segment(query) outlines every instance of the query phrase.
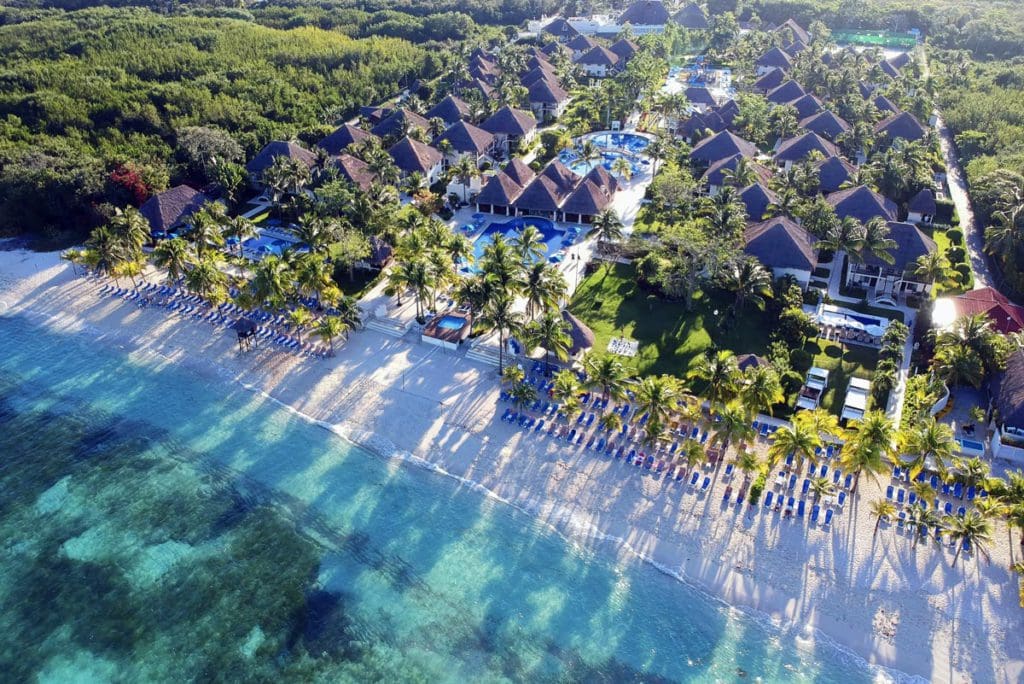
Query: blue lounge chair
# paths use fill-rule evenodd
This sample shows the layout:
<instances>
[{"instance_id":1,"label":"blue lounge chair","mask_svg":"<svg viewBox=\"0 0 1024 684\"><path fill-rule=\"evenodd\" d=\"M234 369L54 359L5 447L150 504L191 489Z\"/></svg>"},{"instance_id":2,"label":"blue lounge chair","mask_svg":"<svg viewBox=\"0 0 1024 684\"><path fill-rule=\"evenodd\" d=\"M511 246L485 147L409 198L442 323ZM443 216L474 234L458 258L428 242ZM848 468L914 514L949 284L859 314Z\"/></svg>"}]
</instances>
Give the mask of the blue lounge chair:
<instances>
[{"instance_id":1,"label":"blue lounge chair","mask_svg":"<svg viewBox=\"0 0 1024 684\"><path fill-rule=\"evenodd\" d=\"M797 480L797 475L793 473L790 477L789 482L787 489L791 491L794 490Z\"/></svg>"},{"instance_id":2,"label":"blue lounge chair","mask_svg":"<svg viewBox=\"0 0 1024 684\"><path fill-rule=\"evenodd\" d=\"M817 523L820 512L820 505L815 504L812 508L810 519L812 522Z\"/></svg>"},{"instance_id":3,"label":"blue lounge chair","mask_svg":"<svg viewBox=\"0 0 1024 684\"><path fill-rule=\"evenodd\" d=\"M813 465L809 465L808 476L812 478L815 477L817 470L816 466L812 464Z\"/></svg>"},{"instance_id":4,"label":"blue lounge chair","mask_svg":"<svg viewBox=\"0 0 1024 684\"><path fill-rule=\"evenodd\" d=\"M625 446L622 446L616 451L614 455L615 459L620 459L623 457L625 450Z\"/></svg>"},{"instance_id":5,"label":"blue lounge chair","mask_svg":"<svg viewBox=\"0 0 1024 684\"><path fill-rule=\"evenodd\" d=\"M605 438L601 437L599 440L595 448L595 450L599 453L603 452L605 448L606 442Z\"/></svg>"},{"instance_id":6,"label":"blue lounge chair","mask_svg":"<svg viewBox=\"0 0 1024 684\"><path fill-rule=\"evenodd\" d=\"M840 470L836 469L833 474L833 484L838 487L842 474Z\"/></svg>"},{"instance_id":7,"label":"blue lounge chair","mask_svg":"<svg viewBox=\"0 0 1024 684\"><path fill-rule=\"evenodd\" d=\"M835 444L828 444L826 451L826 458L831 459L836 455L837 451Z\"/></svg>"},{"instance_id":8,"label":"blue lounge chair","mask_svg":"<svg viewBox=\"0 0 1024 684\"><path fill-rule=\"evenodd\" d=\"M733 473L734 469L734 465L732 463L728 463L726 467L724 473L725 477L731 477Z\"/></svg>"},{"instance_id":9,"label":"blue lounge chair","mask_svg":"<svg viewBox=\"0 0 1024 684\"><path fill-rule=\"evenodd\" d=\"M643 465L645 469L650 470L653 465L655 460L653 455L649 455L643 460Z\"/></svg>"},{"instance_id":10,"label":"blue lounge chair","mask_svg":"<svg viewBox=\"0 0 1024 684\"><path fill-rule=\"evenodd\" d=\"M802 518L805 512L805 501L801 499L798 501L797 510L797 515Z\"/></svg>"},{"instance_id":11,"label":"blue lounge chair","mask_svg":"<svg viewBox=\"0 0 1024 684\"><path fill-rule=\"evenodd\" d=\"M694 471L691 478L689 483L691 487L696 485L699 479L699 472L695 471Z\"/></svg>"},{"instance_id":12,"label":"blue lounge chair","mask_svg":"<svg viewBox=\"0 0 1024 684\"><path fill-rule=\"evenodd\" d=\"M947 483L943 483L941 487L941 491L943 495L948 496L952 495L952 490L951 485Z\"/></svg>"},{"instance_id":13,"label":"blue lounge chair","mask_svg":"<svg viewBox=\"0 0 1024 684\"><path fill-rule=\"evenodd\" d=\"M915 492L911 491L910 491L908 495L908 503L911 507L912 506L916 503L917 499Z\"/></svg>"},{"instance_id":14,"label":"blue lounge chair","mask_svg":"<svg viewBox=\"0 0 1024 684\"><path fill-rule=\"evenodd\" d=\"M794 453L790 452L787 456L785 462L787 467L791 467L793 464L794 457Z\"/></svg>"},{"instance_id":15,"label":"blue lounge chair","mask_svg":"<svg viewBox=\"0 0 1024 684\"><path fill-rule=\"evenodd\" d=\"M939 479L937 475L933 474L930 479L930 485L932 489L937 491L939 488Z\"/></svg>"},{"instance_id":16,"label":"blue lounge chair","mask_svg":"<svg viewBox=\"0 0 1024 684\"><path fill-rule=\"evenodd\" d=\"M953 507L952 503L946 501L943 511L945 515L952 515L953 511Z\"/></svg>"},{"instance_id":17,"label":"blue lounge chair","mask_svg":"<svg viewBox=\"0 0 1024 684\"><path fill-rule=\"evenodd\" d=\"M954 484L953 496L959 499L963 499L963 487L962 483L958 482Z\"/></svg>"},{"instance_id":18,"label":"blue lounge chair","mask_svg":"<svg viewBox=\"0 0 1024 684\"><path fill-rule=\"evenodd\" d=\"M808 493L811 482L809 479L805 478L801 490L801 495L805 495Z\"/></svg>"},{"instance_id":19,"label":"blue lounge chair","mask_svg":"<svg viewBox=\"0 0 1024 684\"><path fill-rule=\"evenodd\" d=\"M723 495L723 499L722 499L724 503L728 503L730 499L732 492L731 487L727 487Z\"/></svg>"},{"instance_id":20,"label":"blue lounge chair","mask_svg":"<svg viewBox=\"0 0 1024 684\"><path fill-rule=\"evenodd\" d=\"M974 486L969 486L967 489L967 501L973 501L975 497L976 490Z\"/></svg>"},{"instance_id":21,"label":"blue lounge chair","mask_svg":"<svg viewBox=\"0 0 1024 684\"><path fill-rule=\"evenodd\" d=\"M964 506L960 506L957 511L957 516L962 518L965 517L966 511L965 507Z\"/></svg>"},{"instance_id":22,"label":"blue lounge chair","mask_svg":"<svg viewBox=\"0 0 1024 684\"><path fill-rule=\"evenodd\" d=\"M685 468L679 467L676 473L675 477L675 481L679 481L683 480L686 474Z\"/></svg>"},{"instance_id":23,"label":"blue lounge chair","mask_svg":"<svg viewBox=\"0 0 1024 684\"><path fill-rule=\"evenodd\" d=\"M791 496L788 499L786 506L787 510L791 512L795 509L796 503L795 498Z\"/></svg>"},{"instance_id":24,"label":"blue lounge chair","mask_svg":"<svg viewBox=\"0 0 1024 684\"><path fill-rule=\"evenodd\" d=\"M587 450L591 450L593 447L595 443L596 439L596 435L592 435L588 441L585 447Z\"/></svg>"},{"instance_id":25,"label":"blue lounge chair","mask_svg":"<svg viewBox=\"0 0 1024 684\"><path fill-rule=\"evenodd\" d=\"M845 476L844 485L844 489L850 490L852 486L853 478L853 474L849 474Z\"/></svg>"},{"instance_id":26,"label":"blue lounge chair","mask_svg":"<svg viewBox=\"0 0 1024 684\"><path fill-rule=\"evenodd\" d=\"M706 491L710 485L711 479L710 477L706 476L703 481L701 488L702 491Z\"/></svg>"},{"instance_id":27,"label":"blue lounge chair","mask_svg":"<svg viewBox=\"0 0 1024 684\"><path fill-rule=\"evenodd\" d=\"M820 468L819 477L826 477L828 472L828 466L823 464L822 464Z\"/></svg>"},{"instance_id":28,"label":"blue lounge chair","mask_svg":"<svg viewBox=\"0 0 1024 684\"><path fill-rule=\"evenodd\" d=\"M587 418L586 427L589 429L592 425L594 422L596 417L594 413L590 413Z\"/></svg>"},{"instance_id":29,"label":"blue lounge chair","mask_svg":"<svg viewBox=\"0 0 1024 684\"><path fill-rule=\"evenodd\" d=\"M899 466L894 466L893 468L893 472L892 477L898 480L900 479L901 475L901 470Z\"/></svg>"},{"instance_id":30,"label":"blue lounge chair","mask_svg":"<svg viewBox=\"0 0 1024 684\"><path fill-rule=\"evenodd\" d=\"M771 508L773 499L774 493L769 491L765 496L764 507L767 508Z\"/></svg>"},{"instance_id":31,"label":"blue lounge chair","mask_svg":"<svg viewBox=\"0 0 1024 684\"><path fill-rule=\"evenodd\" d=\"M705 431L701 434L700 440L700 444L705 444L708 438L708 433L709 432Z\"/></svg>"},{"instance_id":32,"label":"blue lounge chair","mask_svg":"<svg viewBox=\"0 0 1024 684\"><path fill-rule=\"evenodd\" d=\"M897 525L901 530L904 526L905 521L906 519L906 515L904 511L900 511L898 516Z\"/></svg>"},{"instance_id":33,"label":"blue lounge chair","mask_svg":"<svg viewBox=\"0 0 1024 684\"><path fill-rule=\"evenodd\" d=\"M834 511L831 509L826 510L823 526L828 527L831 523Z\"/></svg>"},{"instance_id":34,"label":"blue lounge chair","mask_svg":"<svg viewBox=\"0 0 1024 684\"><path fill-rule=\"evenodd\" d=\"M567 442L571 444L573 441L576 435L576 430L574 427L569 433L567 437Z\"/></svg>"},{"instance_id":35,"label":"blue lounge chair","mask_svg":"<svg viewBox=\"0 0 1024 684\"><path fill-rule=\"evenodd\" d=\"M847 496L845 491L840 491L837 498L838 504L841 508L844 505L846 497Z\"/></svg>"},{"instance_id":36,"label":"blue lounge chair","mask_svg":"<svg viewBox=\"0 0 1024 684\"><path fill-rule=\"evenodd\" d=\"M759 437L766 438L768 434L769 429L769 425L766 423L761 426L759 433Z\"/></svg>"},{"instance_id":37,"label":"blue lounge chair","mask_svg":"<svg viewBox=\"0 0 1024 684\"><path fill-rule=\"evenodd\" d=\"M511 408L507 408L502 416L501 415L501 420L506 421L507 421L508 417L512 414L512 410Z\"/></svg>"},{"instance_id":38,"label":"blue lounge chair","mask_svg":"<svg viewBox=\"0 0 1024 684\"><path fill-rule=\"evenodd\" d=\"M665 462L660 460L658 460L654 470L657 473L662 473L665 467Z\"/></svg>"},{"instance_id":39,"label":"blue lounge chair","mask_svg":"<svg viewBox=\"0 0 1024 684\"><path fill-rule=\"evenodd\" d=\"M897 490L897 496L896 500L898 504L903 504L905 500L905 491L901 488Z\"/></svg>"},{"instance_id":40,"label":"blue lounge chair","mask_svg":"<svg viewBox=\"0 0 1024 684\"><path fill-rule=\"evenodd\" d=\"M694 427L691 432L690 437L691 440L696 439L698 439L697 438L699 434L699 428L695 427Z\"/></svg>"}]
</instances>

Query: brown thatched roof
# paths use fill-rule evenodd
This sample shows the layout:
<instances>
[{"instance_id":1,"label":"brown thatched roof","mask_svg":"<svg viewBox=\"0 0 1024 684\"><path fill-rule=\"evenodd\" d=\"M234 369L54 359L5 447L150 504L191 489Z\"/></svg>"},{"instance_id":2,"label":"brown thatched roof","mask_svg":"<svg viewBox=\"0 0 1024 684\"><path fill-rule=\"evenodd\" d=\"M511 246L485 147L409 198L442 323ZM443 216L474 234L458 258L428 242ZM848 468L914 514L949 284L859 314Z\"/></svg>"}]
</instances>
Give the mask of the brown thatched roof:
<instances>
[{"instance_id":1,"label":"brown thatched roof","mask_svg":"<svg viewBox=\"0 0 1024 684\"><path fill-rule=\"evenodd\" d=\"M573 315L567 310L561 310L562 317L570 327L569 334L572 340L572 344L569 350L570 355L575 355L584 350L591 349L594 345L596 337L589 327Z\"/></svg>"}]
</instances>

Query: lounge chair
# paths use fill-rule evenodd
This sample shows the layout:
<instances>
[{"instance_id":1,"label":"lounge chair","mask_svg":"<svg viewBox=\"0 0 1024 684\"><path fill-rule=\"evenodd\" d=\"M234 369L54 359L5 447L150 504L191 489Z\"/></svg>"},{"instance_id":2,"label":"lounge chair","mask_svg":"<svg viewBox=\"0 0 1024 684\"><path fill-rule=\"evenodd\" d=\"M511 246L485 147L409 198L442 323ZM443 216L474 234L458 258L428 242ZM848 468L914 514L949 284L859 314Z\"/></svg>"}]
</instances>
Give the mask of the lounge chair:
<instances>
[{"instance_id":1,"label":"lounge chair","mask_svg":"<svg viewBox=\"0 0 1024 684\"><path fill-rule=\"evenodd\" d=\"M834 511L832 509L828 509L825 513L825 517L824 519L823 526L828 527L831 523Z\"/></svg>"},{"instance_id":2,"label":"lounge chair","mask_svg":"<svg viewBox=\"0 0 1024 684\"><path fill-rule=\"evenodd\" d=\"M893 469L892 477L895 479L899 480L901 476L901 470L899 466L894 466Z\"/></svg>"},{"instance_id":3,"label":"lounge chair","mask_svg":"<svg viewBox=\"0 0 1024 684\"><path fill-rule=\"evenodd\" d=\"M769 425L766 423L761 426L758 434L762 438L767 438L769 431Z\"/></svg>"},{"instance_id":4,"label":"lounge chair","mask_svg":"<svg viewBox=\"0 0 1024 684\"><path fill-rule=\"evenodd\" d=\"M898 504L903 504L905 500L905 491L901 488L897 490L897 496L896 500Z\"/></svg>"},{"instance_id":5,"label":"lounge chair","mask_svg":"<svg viewBox=\"0 0 1024 684\"><path fill-rule=\"evenodd\" d=\"M797 508L797 513L798 517L804 517L805 509L805 501L801 499L798 501Z\"/></svg>"},{"instance_id":6,"label":"lounge chair","mask_svg":"<svg viewBox=\"0 0 1024 684\"><path fill-rule=\"evenodd\" d=\"M774 494L775 493L768 491L765 496L764 507L767 508L771 508L773 500Z\"/></svg>"},{"instance_id":7,"label":"lounge chair","mask_svg":"<svg viewBox=\"0 0 1024 684\"><path fill-rule=\"evenodd\" d=\"M601 437L597 443L595 449L598 453L602 453L605 449L606 441L604 437Z\"/></svg>"},{"instance_id":8,"label":"lounge chair","mask_svg":"<svg viewBox=\"0 0 1024 684\"><path fill-rule=\"evenodd\" d=\"M842 472L837 469L833 472L833 485L838 486L840 481L842 477Z\"/></svg>"},{"instance_id":9,"label":"lounge chair","mask_svg":"<svg viewBox=\"0 0 1024 684\"><path fill-rule=\"evenodd\" d=\"M808 476L812 478L816 476L817 469L815 465L811 464L808 471Z\"/></svg>"},{"instance_id":10,"label":"lounge chair","mask_svg":"<svg viewBox=\"0 0 1024 684\"><path fill-rule=\"evenodd\" d=\"M952 495L952 489L950 483L943 483L941 487L941 491L943 495L948 496Z\"/></svg>"},{"instance_id":11,"label":"lounge chair","mask_svg":"<svg viewBox=\"0 0 1024 684\"><path fill-rule=\"evenodd\" d=\"M700 440L699 441L701 445L705 444L708 438L708 433L709 432L705 431L701 434Z\"/></svg>"},{"instance_id":12,"label":"lounge chair","mask_svg":"<svg viewBox=\"0 0 1024 684\"><path fill-rule=\"evenodd\" d=\"M964 506L960 506L957 511L957 516L962 518L965 517L966 512L966 508Z\"/></svg>"},{"instance_id":13,"label":"lounge chair","mask_svg":"<svg viewBox=\"0 0 1024 684\"><path fill-rule=\"evenodd\" d=\"M976 491L975 486L969 486L967 489L967 501L973 501L975 497Z\"/></svg>"},{"instance_id":14,"label":"lounge chair","mask_svg":"<svg viewBox=\"0 0 1024 684\"><path fill-rule=\"evenodd\" d=\"M596 435L592 435L588 441L584 449L591 450L594 445L596 441Z\"/></svg>"},{"instance_id":15,"label":"lounge chair","mask_svg":"<svg viewBox=\"0 0 1024 684\"><path fill-rule=\"evenodd\" d=\"M823 464L820 468L819 475L819 476L823 478L827 476L828 470L828 466Z\"/></svg>"},{"instance_id":16,"label":"lounge chair","mask_svg":"<svg viewBox=\"0 0 1024 684\"><path fill-rule=\"evenodd\" d=\"M937 491L939 488L939 479L937 475L933 474L930 479L930 485L932 489Z\"/></svg>"},{"instance_id":17,"label":"lounge chair","mask_svg":"<svg viewBox=\"0 0 1024 684\"><path fill-rule=\"evenodd\" d=\"M623 456L625 452L625 446L622 446L615 452L614 457L616 459L621 459Z\"/></svg>"},{"instance_id":18,"label":"lounge chair","mask_svg":"<svg viewBox=\"0 0 1024 684\"><path fill-rule=\"evenodd\" d=\"M568 443L572 443L576 435L576 429L574 428L572 429L571 429L567 437L567 439Z\"/></svg>"},{"instance_id":19,"label":"lounge chair","mask_svg":"<svg viewBox=\"0 0 1024 684\"><path fill-rule=\"evenodd\" d=\"M898 517L897 524L898 528L902 529L904 526L906 518L906 513L900 510Z\"/></svg>"},{"instance_id":20,"label":"lounge chair","mask_svg":"<svg viewBox=\"0 0 1024 684\"><path fill-rule=\"evenodd\" d=\"M816 504L812 507L810 518L811 522L817 523L820 512L820 505Z\"/></svg>"},{"instance_id":21,"label":"lounge chair","mask_svg":"<svg viewBox=\"0 0 1024 684\"><path fill-rule=\"evenodd\" d=\"M732 477L734 469L734 464L730 463L726 466L724 473L724 476L728 478L728 477Z\"/></svg>"},{"instance_id":22,"label":"lounge chair","mask_svg":"<svg viewBox=\"0 0 1024 684\"><path fill-rule=\"evenodd\" d=\"M794 490L797 480L797 475L793 473L790 477L789 482L787 489L791 491Z\"/></svg>"},{"instance_id":23,"label":"lounge chair","mask_svg":"<svg viewBox=\"0 0 1024 684\"><path fill-rule=\"evenodd\" d=\"M692 474L691 478L689 482L691 487L695 486L698 481L700 476L699 472L695 470Z\"/></svg>"},{"instance_id":24,"label":"lounge chair","mask_svg":"<svg viewBox=\"0 0 1024 684\"><path fill-rule=\"evenodd\" d=\"M917 501L917 497L914 491L911 490L908 495L908 504L911 506L915 505Z\"/></svg>"},{"instance_id":25,"label":"lounge chair","mask_svg":"<svg viewBox=\"0 0 1024 684\"><path fill-rule=\"evenodd\" d=\"M587 419L586 425L585 427L589 429L591 427L594 422L596 417L594 413L589 413Z\"/></svg>"},{"instance_id":26,"label":"lounge chair","mask_svg":"<svg viewBox=\"0 0 1024 684\"><path fill-rule=\"evenodd\" d=\"M840 507L844 505L846 497L847 496L845 491L840 491L837 498L837 502Z\"/></svg>"},{"instance_id":27,"label":"lounge chair","mask_svg":"<svg viewBox=\"0 0 1024 684\"><path fill-rule=\"evenodd\" d=\"M706 476L703 481L701 488L702 491L706 491L710 485L711 479L710 477Z\"/></svg>"},{"instance_id":28,"label":"lounge chair","mask_svg":"<svg viewBox=\"0 0 1024 684\"><path fill-rule=\"evenodd\" d=\"M791 513L795 510L796 502L795 498L791 496L788 499L786 503L786 509L787 515Z\"/></svg>"},{"instance_id":29,"label":"lounge chair","mask_svg":"<svg viewBox=\"0 0 1024 684\"><path fill-rule=\"evenodd\" d=\"M727 486L724 493L723 498L723 502L728 502L731 496L732 491L732 487L731 486Z\"/></svg>"},{"instance_id":30,"label":"lounge chair","mask_svg":"<svg viewBox=\"0 0 1024 684\"><path fill-rule=\"evenodd\" d=\"M674 479L676 481L680 481L684 479L686 474L686 469L683 467L679 467L676 472Z\"/></svg>"},{"instance_id":31,"label":"lounge chair","mask_svg":"<svg viewBox=\"0 0 1024 684\"><path fill-rule=\"evenodd\" d=\"M954 484L953 495L955 498L962 499L963 497L963 487L962 483L958 482Z\"/></svg>"},{"instance_id":32,"label":"lounge chair","mask_svg":"<svg viewBox=\"0 0 1024 684\"><path fill-rule=\"evenodd\" d=\"M662 473L664 470L665 466L665 462L660 460L658 460L654 470L657 473Z\"/></svg>"},{"instance_id":33,"label":"lounge chair","mask_svg":"<svg viewBox=\"0 0 1024 684\"><path fill-rule=\"evenodd\" d=\"M853 481L853 474L847 474L844 481L844 489L849 490L851 489Z\"/></svg>"},{"instance_id":34,"label":"lounge chair","mask_svg":"<svg viewBox=\"0 0 1024 684\"><path fill-rule=\"evenodd\" d=\"M805 478L802 485L801 494L805 495L808 493L811 482L809 479Z\"/></svg>"},{"instance_id":35,"label":"lounge chair","mask_svg":"<svg viewBox=\"0 0 1024 684\"><path fill-rule=\"evenodd\" d=\"M643 460L643 465L645 469L650 470L654 464L655 460L653 455L649 455Z\"/></svg>"},{"instance_id":36,"label":"lounge chair","mask_svg":"<svg viewBox=\"0 0 1024 684\"><path fill-rule=\"evenodd\" d=\"M787 456L785 460L785 463L787 467L792 467L794 459L794 453L790 452Z\"/></svg>"}]
</instances>

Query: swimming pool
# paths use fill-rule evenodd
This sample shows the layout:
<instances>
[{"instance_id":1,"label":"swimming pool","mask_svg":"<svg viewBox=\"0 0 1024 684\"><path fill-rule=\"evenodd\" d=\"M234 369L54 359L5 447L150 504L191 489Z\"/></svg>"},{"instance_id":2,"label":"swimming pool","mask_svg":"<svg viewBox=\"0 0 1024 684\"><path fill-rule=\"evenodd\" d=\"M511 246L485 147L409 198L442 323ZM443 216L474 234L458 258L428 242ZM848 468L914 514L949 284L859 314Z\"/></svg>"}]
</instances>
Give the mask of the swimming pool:
<instances>
[{"instance_id":1,"label":"swimming pool","mask_svg":"<svg viewBox=\"0 0 1024 684\"><path fill-rule=\"evenodd\" d=\"M618 133L611 132L594 135L588 139L598 146L606 148L618 148L627 150L634 153L639 153L646 149L650 143L650 140L644 136L630 133Z\"/></svg>"},{"instance_id":2,"label":"swimming pool","mask_svg":"<svg viewBox=\"0 0 1024 684\"><path fill-rule=\"evenodd\" d=\"M473 242L474 251L472 264L464 264L459 270L464 273L479 273L478 265L487 246L493 242L494 236L500 234L507 240L511 241L515 235L528 225L536 227L542 235L545 247L544 258L551 258L566 245L571 243L571 237L566 232L555 227L554 221L540 217L525 216L514 218L502 223L491 223Z\"/></svg>"},{"instance_id":3,"label":"swimming pool","mask_svg":"<svg viewBox=\"0 0 1024 684\"><path fill-rule=\"evenodd\" d=\"M559 160L577 175L584 176L597 166L601 166L610 173L615 173L613 170L613 165L616 159L621 158L626 159L630 163L631 175L635 175L641 172L641 166L621 153L611 151L602 153L601 159L587 160L580 159L574 152L564 151L559 154Z\"/></svg>"},{"instance_id":4,"label":"swimming pool","mask_svg":"<svg viewBox=\"0 0 1024 684\"><path fill-rule=\"evenodd\" d=\"M293 244L285 240L261 235L260 237L247 240L243 243L244 249L267 254L273 254L280 257L286 249Z\"/></svg>"},{"instance_id":5,"label":"swimming pool","mask_svg":"<svg viewBox=\"0 0 1024 684\"><path fill-rule=\"evenodd\" d=\"M446 315L437 321L437 327L448 330L461 330L466 325L467 319L453 315Z\"/></svg>"}]
</instances>

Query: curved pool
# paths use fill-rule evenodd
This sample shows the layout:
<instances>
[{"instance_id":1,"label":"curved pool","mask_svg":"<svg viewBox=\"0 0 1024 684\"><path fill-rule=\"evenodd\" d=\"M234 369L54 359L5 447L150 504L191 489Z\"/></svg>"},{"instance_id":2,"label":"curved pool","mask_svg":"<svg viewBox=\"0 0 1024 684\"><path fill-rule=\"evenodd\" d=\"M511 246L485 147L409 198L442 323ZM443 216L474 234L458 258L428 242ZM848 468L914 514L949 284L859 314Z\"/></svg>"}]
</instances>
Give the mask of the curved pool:
<instances>
[{"instance_id":1,"label":"curved pool","mask_svg":"<svg viewBox=\"0 0 1024 684\"><path fill-rule=\"evenodd\" d=\"M598 147L623 149L633 153L639 153L646 149L650 144L650 140L646 137L638 134L630 133L607 132L593 135L589 139Z\"/></svg>"}]
</instances>

